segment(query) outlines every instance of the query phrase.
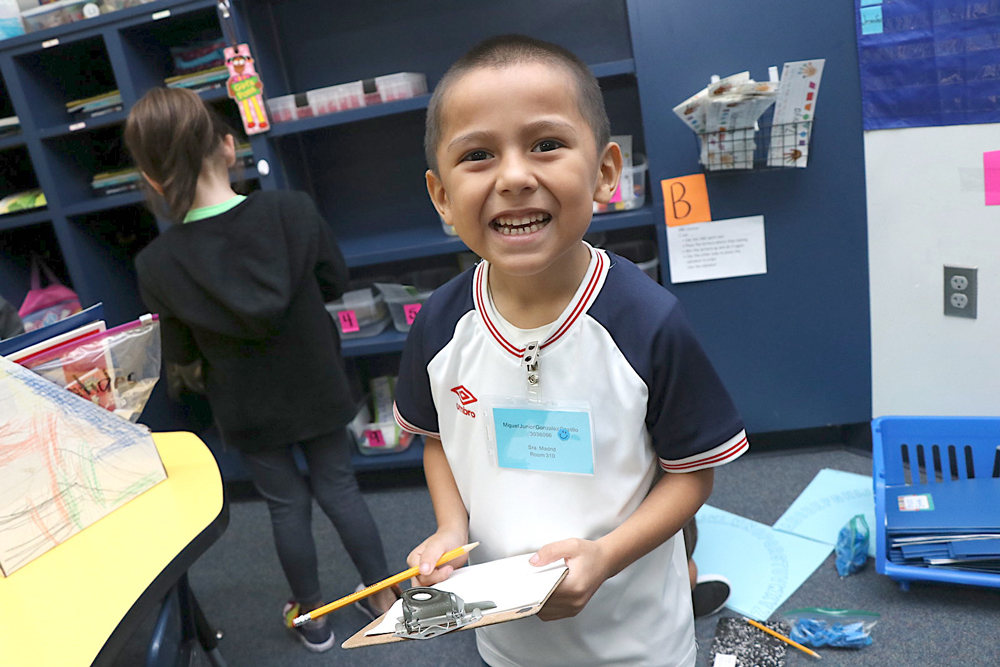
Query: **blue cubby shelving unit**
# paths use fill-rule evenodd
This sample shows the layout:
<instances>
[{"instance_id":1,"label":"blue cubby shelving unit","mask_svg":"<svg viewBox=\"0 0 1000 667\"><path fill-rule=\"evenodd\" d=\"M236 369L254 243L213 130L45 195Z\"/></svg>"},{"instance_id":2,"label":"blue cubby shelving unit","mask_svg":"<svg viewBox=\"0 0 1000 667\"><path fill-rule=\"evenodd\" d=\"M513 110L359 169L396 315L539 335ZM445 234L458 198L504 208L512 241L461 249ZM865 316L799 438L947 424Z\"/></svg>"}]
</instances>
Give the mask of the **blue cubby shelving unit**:
<instances>
[{"instance_id":1,"label":"blue cubby shelving unit","mask_svg":"<svg viewBox=\"0 0 1000 667\"><path fill-rule=\"evenodd\" d=\"M134 255L163 229L163 223L147 211L138 191L98 197L91 192L90 178L98 172L130 165L121 137L129 106L173 74L170 47L224 34L215 0L159 1L0 42L1 112L20 117L21 134L0 139L1 195L40 186L47 195L47 208L0 218L0 290L9 301L20 302L28 288L28 255L40 252L86 304L102 301L110 327L142 314L133 265ZM459 238L445 234L423 188L422 126L429 94L415 98L276 125L268 133L250 137L255 160L267 162L266 176L253 167L244 174L253 189L303 189L314 196L339 242L353 274L361 277L456 263L455 254L467 250ZM232 22L239 40L249 42L270 97L398 71L424 71L432 87L451 61L478 39L502 30L538 33L527 17L538 12L530 1L513 3L523 25L509 26L511 12L470 12L454 1L427 7L420 17L404 12L414 23L388 21L379 43L363 44L366 26L386 19L376 6L333 9L319 0L277 3L266 0L235 1ZM632 133L641 151L643 132L625 2L612 4L590 0L575 4L598 22L590 31L562 29L564 39L588 61L605 86L615 133ZM248 479L238 457L223 448L201 407L169 404L159 386L143 418L155 430L188 429L201 433L215 453L228 481ZM360 395L370 375L395 372L406 335L390 328L377 336L344 341L343 350ZM652 201L642 209L596 217L592 232L659 240ZM457 13L473 31L447 49L428 49L416 35L437 17ZM124 109L83 121L69 117L64 103L118 89ZM358 471L382 471L421 465L420 440L404 452L378 456L353 456ZM222 89L201 94L238 127L238 113Z\"/></svg>"}]
</instances>

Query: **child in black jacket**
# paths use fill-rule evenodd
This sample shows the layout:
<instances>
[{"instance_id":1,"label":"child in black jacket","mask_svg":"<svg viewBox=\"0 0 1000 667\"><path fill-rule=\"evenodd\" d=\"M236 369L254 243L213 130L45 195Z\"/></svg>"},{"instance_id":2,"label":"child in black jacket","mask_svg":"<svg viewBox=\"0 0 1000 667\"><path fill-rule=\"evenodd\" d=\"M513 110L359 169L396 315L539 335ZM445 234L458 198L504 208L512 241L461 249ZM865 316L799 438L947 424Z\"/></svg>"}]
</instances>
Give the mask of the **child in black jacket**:
<instances>
[{"instance_id":1,"label":"child in black jacket","mask_svg":"<svg viewBox=\"0 0 1000 667\"><path fill-rule=\"evenodd\" d=\"M337 330L323 304L343 294L348 278L346 263L309 195L287 191L265 191L242 197L230 185L229 169L235 162L234 137L193 92L162 88L150 91L132 109L125 128L125 142L151 191L150 199L174 225L145 248L135 259L142 299L150 310L159 314L168 383L205 391L225 443L241 451L257 489L268 502L278 556L294 597L283 610L286 623L312 652L332 648L334 637L324 617L293 629L291 619L322 604L311 518L313 497L333 522L365 585L373 584L389 575L379 532L359 491L350 462L349 437L345 428L356 412L343 367ZM362 601L365 614L382 613L395 599L389 590ZM310 468L308 480L300 474L291 451L298 443Z\"/></svg>"}]
</instances>

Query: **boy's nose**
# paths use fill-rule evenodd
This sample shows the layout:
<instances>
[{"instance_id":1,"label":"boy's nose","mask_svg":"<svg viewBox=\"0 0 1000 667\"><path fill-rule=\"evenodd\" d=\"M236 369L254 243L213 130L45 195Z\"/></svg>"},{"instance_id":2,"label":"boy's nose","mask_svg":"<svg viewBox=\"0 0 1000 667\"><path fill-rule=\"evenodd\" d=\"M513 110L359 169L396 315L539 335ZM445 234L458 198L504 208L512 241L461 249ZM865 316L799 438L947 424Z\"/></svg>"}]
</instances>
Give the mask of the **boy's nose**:
<instances>
[{"instance_id":1,"label":"boy's nose","mask_svg":"<svg viewBox=\"0 0 1000 667\"><path fill-rule=\"evenodd\" d=\"M497 191L502 194L518 194L525 191L530 191L537 187L537 181L528 161L519 155L507 155L501 161L496 186Z\"/></svg>"}]
</instances>

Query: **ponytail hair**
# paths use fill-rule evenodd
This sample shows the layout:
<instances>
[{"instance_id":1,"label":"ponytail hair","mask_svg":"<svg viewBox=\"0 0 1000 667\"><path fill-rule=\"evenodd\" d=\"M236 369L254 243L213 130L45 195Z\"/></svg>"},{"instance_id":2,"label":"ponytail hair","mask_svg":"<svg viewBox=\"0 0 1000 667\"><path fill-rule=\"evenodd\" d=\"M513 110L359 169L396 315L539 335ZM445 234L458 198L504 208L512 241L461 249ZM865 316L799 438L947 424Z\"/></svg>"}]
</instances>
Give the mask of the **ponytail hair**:
<instances>
[{"instance_id":1,"label":"ponytail hair","mask_svg":"<svg viewBox=\"0 0 1000 667\"><path fill-rule=\"evenodd\" d=\"M177 88L153 88L132 107L125 125L124 138L126 146L139 170L163 188L162 196L143 179L141 183L150 204L156 213L174 222L182 222L194 200L197 181L206 161L221 159L220 147L224 137L234 133L215 112L207 106L195 92Z\"/></svg>"}]
</instances>

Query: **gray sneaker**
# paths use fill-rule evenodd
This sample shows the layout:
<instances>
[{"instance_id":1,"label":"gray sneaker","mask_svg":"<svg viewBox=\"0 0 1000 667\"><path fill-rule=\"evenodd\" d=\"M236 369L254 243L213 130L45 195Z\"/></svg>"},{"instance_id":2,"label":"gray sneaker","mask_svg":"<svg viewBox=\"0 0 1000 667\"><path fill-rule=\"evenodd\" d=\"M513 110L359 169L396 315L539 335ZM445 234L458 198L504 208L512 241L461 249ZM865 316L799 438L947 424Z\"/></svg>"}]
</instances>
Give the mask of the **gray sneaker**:
<instances>
[{"instance_id":1,"label":"gray sneaker","mask_svg":"<svg viewBox=\"0 0 1000 667\"><path fill-rule=\"evenodd\" d=\"M310 621L296 628L292 622L300 613L299 604L293 601L288 601L283 608L283 618L285 626L300 640L309 651L316 652L324 652L332 648L335 643L335 636L325 616L318 619Z\"/></svg>"}]
</instances>

